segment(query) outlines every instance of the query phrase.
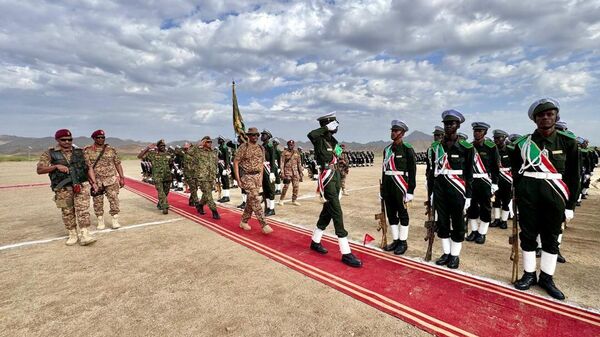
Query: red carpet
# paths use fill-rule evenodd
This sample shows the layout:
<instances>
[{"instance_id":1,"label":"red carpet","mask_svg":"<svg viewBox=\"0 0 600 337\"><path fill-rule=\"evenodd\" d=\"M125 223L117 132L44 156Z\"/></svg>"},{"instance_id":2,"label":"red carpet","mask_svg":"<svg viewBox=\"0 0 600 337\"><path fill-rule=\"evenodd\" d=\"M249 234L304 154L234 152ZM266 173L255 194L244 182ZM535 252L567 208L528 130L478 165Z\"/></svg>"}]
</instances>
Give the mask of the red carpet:
<instances>
[{"instance_id":1,"label":"red carpet","mask_svg":"<svg viewBox=\"0 0 600 337\"><path fill-rule=\"evenodd\" d=\"M599 314L460 274L430 265L391 255L353 244L353 252L364 261L364 267L359 269L347 267L340 262L340 255L336 240L325 236L322 241L329 253L323 256L308 249L311 232L271 219L267 220L275 231L270 235L262 235L257 220L251 219L252 231L246 232L239 228L240 211L219 207L222 220L213 220L210 215L200 216L193 207L188 206L187 198L179 194L169 194L171 210L288 267L433 334L442 336L600 336L600 318ZM156 203L156 192L153 186L127 178L127 189Z\"/></svg>"}]
</instances>

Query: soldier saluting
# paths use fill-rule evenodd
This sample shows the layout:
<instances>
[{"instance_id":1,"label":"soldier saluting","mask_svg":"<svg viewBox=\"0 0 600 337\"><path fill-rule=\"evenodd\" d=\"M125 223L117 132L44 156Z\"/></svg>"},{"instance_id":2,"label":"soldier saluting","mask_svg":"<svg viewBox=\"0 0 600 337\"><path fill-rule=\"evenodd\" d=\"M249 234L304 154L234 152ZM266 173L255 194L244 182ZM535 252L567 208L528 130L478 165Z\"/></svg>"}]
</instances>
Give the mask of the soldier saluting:
<instances>
[{"instance_id":1,"label":"soldier saluting","mask_svg":"<svg viewBox=\"0 0 600 337\"><path fill-rule=\"evenodd\" d=\"M138 159L146 159L150 161L152 165L152 175L159 201L157 207L161 210L163 214L168 214L168 210L169 206L167 197L169 192L172 181L171 169L172 163L172 156L167 152L165 141L161 139L155 144L151 144L142 150L138 155Z\"/></svg>"},{"instance_id":2,"label":"soldier saluting","mask_svg":"<svg viewBox=\"0 0 600 337\"><path fill-rule=\"evenodd\" d=\"M382 195L386 208L386 212L392 233L393 242L384 248L385 251L394 251L394 254L399 255L404 254L408 247L407 242L409 227L409 216L406 207L406 203L413 201L414 190L416 186L416 159L413 147L408 143L403 141L403 137L409 128L403 121L397 120L393 120L391 124L391 138L393 142L384 149L383 153L382 176Z\"/></svg>"},{"instance_id":3,"label":"soldier saluting","mask_svg":"<svg viewBox=\"0 0 600 337\"><path fill-rule=\"evenodd\" d=\"M442 242L443 254L436 262L437 265L446 265L452 269L459 268L459 257L466 230L466 226L463 215L466 210L470 205L472 193L473 167L474 153L473 145L463 140L459 140L457 131L465 119L461 113L455 110L447 110L442 113L442 119L445 134L442 141L432 143L433 153L433 168L428 178L433 180L433 202L434 209L437 213L437 233Z\"/></svg>"},{"instance_id":4,"label":"soldier saluting","mask_svg":"<svg viewBox=\"0 0 600 337\"><path fill-rule=\"evenodd\" d=\"M348 233L344 228L342 208L339 200L339 196L341 188L340 175L337 165L342 150L337 141L333 136L338 130L339 123L337 122L335 113L331 113L318 118L320 127L310 132L307 136L314 147L314 157L321 169L318 180L318 187L321 194L325 201L314 231L312 237L310 249L325 255L328 251L320 243L324 231L332 219L334 225L342 257L342 262L352 267L362 267L362 262L352 254L347 237Z\"/></svg>"},{"instance_id":5,"label":"soldier saluting","mask_svg":"<svg viewBox=\"0 0 600 337\"><path fill-rule=\"evenodd\" d=\"M580 163L575 137L569 133L555 130L555 124L559 119L560 105L555 99L543 98L533 103L530 107L528 113L529 118L538 126L532 134L523 136L515 141L515 150L511 154L512 169L517 203L519 213L521 249L523 250L524 275L514 283L516 289L525 290L536 284L543 288L551 297L562 300L566 297L556 286L553 280L559 249L558 238L563 220L570 221L574 215L573 210L576 204L580 181ZM539 280L536 276L536 237L539 233L541 238L542 250Z\"/></svg>"}]
</instances>

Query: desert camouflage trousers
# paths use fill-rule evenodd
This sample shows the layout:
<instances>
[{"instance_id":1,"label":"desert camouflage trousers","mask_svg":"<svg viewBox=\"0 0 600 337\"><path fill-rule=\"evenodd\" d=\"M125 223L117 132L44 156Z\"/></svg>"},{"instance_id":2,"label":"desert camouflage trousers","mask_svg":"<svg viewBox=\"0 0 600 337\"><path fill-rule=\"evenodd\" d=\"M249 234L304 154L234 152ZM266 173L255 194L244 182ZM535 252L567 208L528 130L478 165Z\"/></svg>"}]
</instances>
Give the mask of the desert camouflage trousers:
<instances>
[{"instance_id":1,"label":"desert camouflage trousers","mask_svg":"<svg viewBox=\"0 0 600 337\"><path fill-rule=\"evenodd\" d=\"M90 200L90 185L87 183L83 183L82 188L80 193L74 193L71 186L56 190L54 199L57 207L61 209L63 222L67 230L76 229L78 223L80 228L86 228L90 226L90 216L89 212Z\"/></svg>"},{"instance_id":2,"label":"desert camouflage trousers","mask_svg":"<svg viewBox=\"0 0 600 337\"><path fill-rule=\"evenodd\" d=\"M214 181L210 180L211 181L199 181L198 184L202 193L202 196L199 202L200 205L208 205L208 206L212 211L216 210L216 205L213 198L212 192L214 184Z\"/></svg>"},{"instance_id":3,"label":"desert camouflage trousers","mask_svg":"<svg viewBox=\"0 0 600 337\"><path fill-rule=\"evenodd\" d=\"M115 183L110 185L104 185L105 193L101 195L93 197L93 204L94 212L96 216L102 216L104 212L104 195L108 199L110 207L109 214L114 216L120 212L118 195L120 187L118 182Z\"/></svg>"},{"instance_id":4,"label":"desert camouflage trousers","mask_svg":"<svg viewBox=\"0 0 600 337\"><path fill-rule=\"evenodd\" d=\"M185 180L189 188L190 192L190 197L189 199L195 206L198 202L198 196L197 191L200 183L197 178L191 177L184 177Z\"/></svg>"},{"instance_id":5,"label":"desert camouflage trousers","mask_svg":"<svg viewBox=\"0 0 600 337\"><path fill-rule=\"evenodd\" d=\"M299 185L299 181L300 177L298 176L292 176L289 180L285 179L283 180L284 182L284 186L281 192L280 200L284 199L288 189L291 181L292 187L292 201L296 201L296 200L298 196Z\"/></svg>"},{"instance_id":6,"label":"desert camouflage trousers","mask_svg":"<svg viewBox=\"0 0 600 337\"><path fill-rule=\"evenodd\" d=\"M246 206L242 215L241 222L247 223L253 213L255 214L258 220L263 228L266 224L263 211L260 202L259 195L259 191L262 185L262 178L260 174L246 174L240 178L243 188L247 192L247 197Z\"/></svg>"}]
</instances>

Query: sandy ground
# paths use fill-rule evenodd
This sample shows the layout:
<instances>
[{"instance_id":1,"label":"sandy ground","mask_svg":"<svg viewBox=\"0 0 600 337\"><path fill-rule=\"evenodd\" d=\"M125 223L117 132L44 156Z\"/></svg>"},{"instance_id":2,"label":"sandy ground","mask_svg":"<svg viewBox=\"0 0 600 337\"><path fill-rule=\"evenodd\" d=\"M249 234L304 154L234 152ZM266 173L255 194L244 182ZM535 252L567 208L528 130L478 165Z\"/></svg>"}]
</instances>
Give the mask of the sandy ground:
<instances>
[{"instance_id":1,"label":"sandy ground","mask_svg":"<svg viewBox=\"0 0 600 337\"><path fill-rule=\"evenodd\" d=\"M97 234L98 242L89 247L66 247L62 240L10 249L0 250L0 336L45 336L50 335L103 336L112 335L135 336L265 336L423 336L428 334L236 244L201 226L175 214L160 215L153 204L126 190L121 190L121 223L126 226L170 219L174 222ZM600 290L593 285L600 276L600 261L591 253L600 243L599 189L593 189L566 232L561 249L568 262L558 266L555 279L571 303L590 308L600 309ZM0 190L0 246L27 241L65 236L59 212L54 206L49 186ZM378 187L379 167L352 168L346 185L352 195L342 198L346 226L352 239L361 241L366 232L380 239L373 216L379 210ZM485 246L464 243L461 259L461 271L507 283L511 273L509 230L491 228ZM306 178L300 189L302 207L287 205L276 208L278 218L312 229L322 205L315 196L315 183ZM424 175L420 166L415 199L409 212L411 216L408 257L423 258L426 247L424 240ZM8 162L0 164L0 185L47 182L47 177L35 175L35 162ZM132 178L140 178L139 161L125 161L125 173ZM240 204L239 189L232 189L232 205ZM442 254L437 240L434 249L434 258Z\"/></svg>"}]
</instances>

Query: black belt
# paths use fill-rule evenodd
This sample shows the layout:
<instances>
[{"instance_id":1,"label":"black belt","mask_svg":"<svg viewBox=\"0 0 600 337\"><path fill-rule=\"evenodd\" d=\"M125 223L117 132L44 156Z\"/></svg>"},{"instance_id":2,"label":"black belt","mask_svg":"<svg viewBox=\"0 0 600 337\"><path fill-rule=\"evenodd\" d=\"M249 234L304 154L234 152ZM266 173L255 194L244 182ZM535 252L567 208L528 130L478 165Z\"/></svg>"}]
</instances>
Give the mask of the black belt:
<instances>
[{"instance_id":1,"label":"black belt","mask_svg":"<svg viewBox=\"0 0 600 337\"><path fill-rule=\"evenodd\" d=\"M251 172L244 172L245 175L255 175L260 174L260 171L255 171Z\"/></svg>"}]
</instances>

